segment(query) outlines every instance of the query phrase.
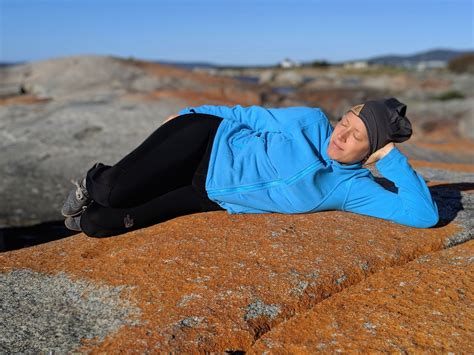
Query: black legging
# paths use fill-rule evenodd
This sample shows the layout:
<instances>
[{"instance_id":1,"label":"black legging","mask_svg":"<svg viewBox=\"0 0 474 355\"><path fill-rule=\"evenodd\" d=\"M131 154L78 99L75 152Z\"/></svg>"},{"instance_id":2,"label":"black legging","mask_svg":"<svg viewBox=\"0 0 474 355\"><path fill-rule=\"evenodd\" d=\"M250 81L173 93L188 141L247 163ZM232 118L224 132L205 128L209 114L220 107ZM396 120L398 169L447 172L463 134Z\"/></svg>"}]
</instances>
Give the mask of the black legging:
<instances>
[{"instance_id":1,"label":"black legging","mask_svg":"<svg viewBox=\"0 0 474 355\"><path fill-rule=\"evenodd\" d=\"M103 237L121 234L165 221L180 216L194 213L224 209L208 198L205 189L205 182L213 140L222 118L206 114L184 114L165 123L156 130L140 145L113 166L96 163L86 174L86 187L93 201L81 216L81 228L86 235L94 237Z\"/></svg>"}]
</instances>

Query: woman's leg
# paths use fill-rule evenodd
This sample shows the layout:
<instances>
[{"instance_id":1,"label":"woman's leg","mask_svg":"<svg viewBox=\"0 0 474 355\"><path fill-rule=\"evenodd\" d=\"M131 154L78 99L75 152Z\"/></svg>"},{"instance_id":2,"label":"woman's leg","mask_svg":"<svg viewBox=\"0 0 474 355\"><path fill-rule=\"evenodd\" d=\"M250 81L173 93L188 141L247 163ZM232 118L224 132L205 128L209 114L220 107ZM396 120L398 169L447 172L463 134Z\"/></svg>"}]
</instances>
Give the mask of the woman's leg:
<instances>
[{"instance_id":1,"label":"woman's leg","mask_svg":"<svg viewBox=\"0 0 474 355\"><path fill-rule=\"evenodd\" d=\"M215 134L222 118L216 116L204 114L186 114L177 117L165 123L156 130L140 145L113 166L109 166L99 163L89 170L86 177L86 186L90 196L97 203L105 207L122 208L128 208L140 205L168 192L183 186L190 185L194 174Z\"/></svg>"},{"instance_id":2,"label":"woman's leg","mask_svg":"<svg viewBox=\"0 0 474 355\"><path fill-rule=\"evenodd\" d=\"M135 207L120 209L102 206L95 202L91 203L81 216L81 229L87 235L93 237L105 237L122 234L130 231L154 225L179 216L201 212L219 210L224 210L222 207L210 200L201 197L191 185L187 185L166 193L143 204Z\"/></svg>"}]
</instances>

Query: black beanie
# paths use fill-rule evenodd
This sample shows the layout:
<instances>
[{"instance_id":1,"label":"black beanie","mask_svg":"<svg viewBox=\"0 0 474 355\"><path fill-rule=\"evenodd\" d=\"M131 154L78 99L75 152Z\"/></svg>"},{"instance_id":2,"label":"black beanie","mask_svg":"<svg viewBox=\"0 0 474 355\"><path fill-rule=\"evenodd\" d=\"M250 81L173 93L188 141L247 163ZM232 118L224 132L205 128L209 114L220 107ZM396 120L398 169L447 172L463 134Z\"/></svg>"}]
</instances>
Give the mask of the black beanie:
<instances>
[{"instance_id":1,"label":"black beanie","mask_svg":"<svg viewBox=\"0 0 474 355\"><path fill-rule=\"evenodd\" d=\"M370 155L390 142L402 142L408 140L412 134L412 128L409 119L405 116L407 106L399 101L395 98L377 100L370 100L362 104L353 107L349 110L359 117L364 123L366 127L368 135L370 147Z\"/></svg>"}]
</instances>

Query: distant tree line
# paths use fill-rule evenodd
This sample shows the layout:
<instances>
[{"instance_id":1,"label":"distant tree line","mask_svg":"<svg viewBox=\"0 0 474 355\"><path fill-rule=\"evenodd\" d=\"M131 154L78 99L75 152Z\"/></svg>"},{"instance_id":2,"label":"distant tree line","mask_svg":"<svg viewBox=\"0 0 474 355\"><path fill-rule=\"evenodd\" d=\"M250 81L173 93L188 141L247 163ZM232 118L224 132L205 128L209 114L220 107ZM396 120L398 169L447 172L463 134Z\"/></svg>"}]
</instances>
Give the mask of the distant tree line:
<instances>
[{"instance_id":1,"label":"distant tree line","mask_svg":"<svg viewBox=\"0 0 474 355\"><path fill-rule=\"evenodd\" d=\"M328 61L324 60L320 60L316 61L312 61L310 64L311 67L315 67L318 68L322 67L326 67L330 66L330 63Z\"/></svg>"},{"instance_id":2,"label":"distant tree line","mask_svg":"<svg viewBox=\"0 0 474 355\"><path fill-rule=\"evenodd\" d=\"M474 74L474 53L469 53L455 58L448 62L448 69L453 72L460 73L469 73Z\"/></svg>"}]
</instances>

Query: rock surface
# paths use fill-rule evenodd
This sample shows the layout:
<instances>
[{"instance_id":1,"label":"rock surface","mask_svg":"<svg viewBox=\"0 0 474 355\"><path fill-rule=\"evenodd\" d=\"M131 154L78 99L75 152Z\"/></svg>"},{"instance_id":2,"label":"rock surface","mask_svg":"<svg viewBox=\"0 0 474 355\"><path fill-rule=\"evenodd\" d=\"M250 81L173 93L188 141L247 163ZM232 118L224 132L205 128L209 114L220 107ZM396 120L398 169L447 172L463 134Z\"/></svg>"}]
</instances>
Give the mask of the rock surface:
<instances>
[{"instance_id":1,"label":"rock surface","mask_svg":"<svg viewBox=\"0 0 474 355\"><path fill-rule=\"evenodd\" d=\"M299 314L260 338L251 349L250 353L259 353L286 354L290 353L311 354L320 351L332 353L336 352L439 353L474 353L474 299L472 291L474 287L474 240L440 252L427 254L401 266L375 274L356 285L345 289L339 293L319 303L309 311Z\"/></svg>"},{"instance_id":2,"label":"rock surface","mask_svg":"<svg viewBox=\"0 0 474 355\"><path fill-rule=\"evenodd\" d=\"M297 215L272 214L254 215L229 215L222 210L179 217L148 228L105 239L90 238L82 234L40 245L0 254L0 270L5 297L0 300L2 309L21 307L22 285L38 278L70 279L61 283L62 292L52 282L48 292L41 292L34 300L26 299L24 308L30 302L51 304L50 296L54 294L56 306L41 307L27 306L36 310L28 320L38 322L38 332L42 328L61 333L65 340L60 348L51 338L49 344L42 344L42 350L57 349L61 351L118 351L125 348L141 352L158 350L185 352L205 351L250 350L256 340L296 315L312 308L324 300L363 281L375 273L384 274L393 267L402 267L408 262L431 253L435 253L452 244L452 237L464 230L454 222L435 229L416 229L373 218L342 212L327 212ZM121 326L117 329L111 328L103 340L96 330L98 324L91 324L89 301L69 296L78 293L83 283L96 285L97 301L110 307L106 319L112 319ZM17 325L19 321L9 317L2 320L0 334L7 334L6 329L17 328L16 338L23 351L38 349L37 338ZM82 333L81 346L77 345L76 329L65 330L63 325L54 319L71 319L79 329L90 329ZM107 301L118 288L127 289L120 300ZM129 319L128 313L141 315ZM131 305L124 309L123 303Z\"/></svg>"}]
</instances>

